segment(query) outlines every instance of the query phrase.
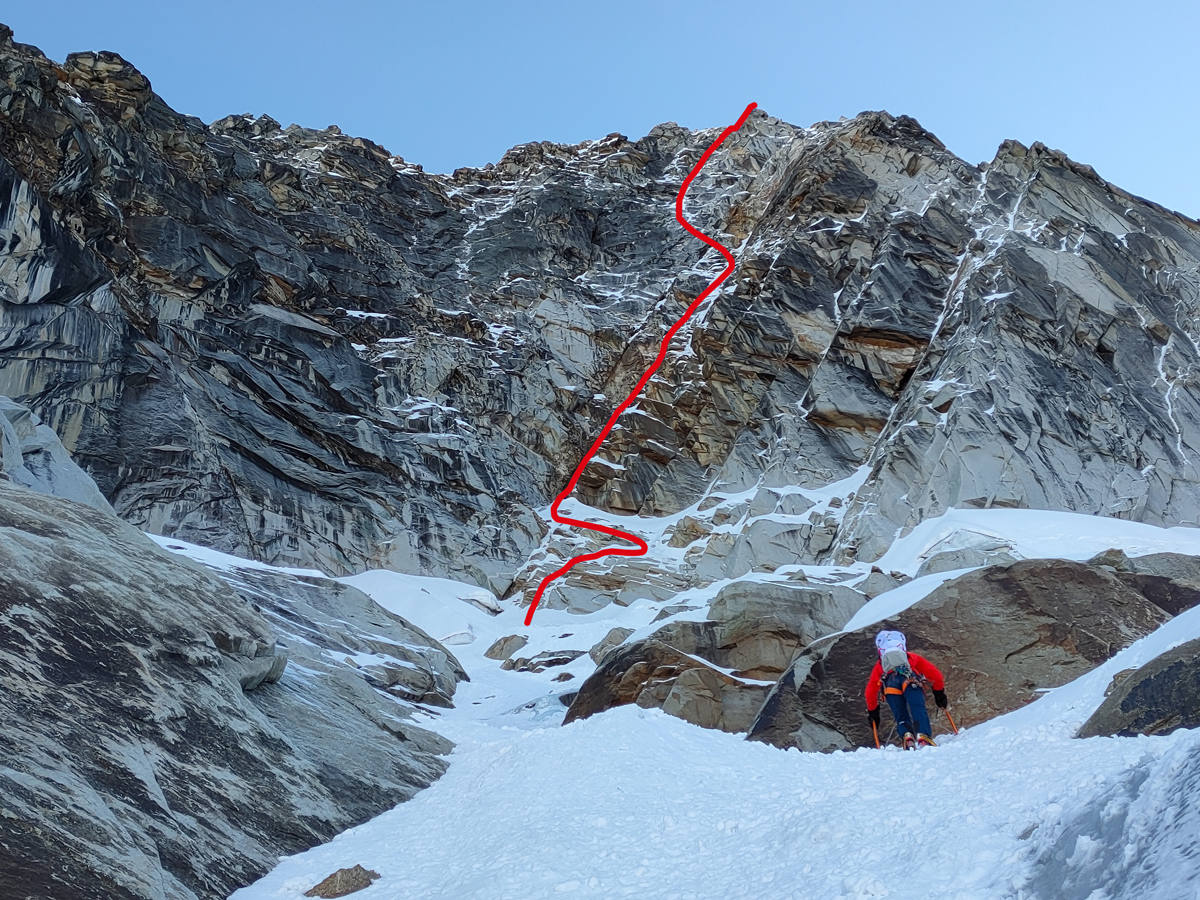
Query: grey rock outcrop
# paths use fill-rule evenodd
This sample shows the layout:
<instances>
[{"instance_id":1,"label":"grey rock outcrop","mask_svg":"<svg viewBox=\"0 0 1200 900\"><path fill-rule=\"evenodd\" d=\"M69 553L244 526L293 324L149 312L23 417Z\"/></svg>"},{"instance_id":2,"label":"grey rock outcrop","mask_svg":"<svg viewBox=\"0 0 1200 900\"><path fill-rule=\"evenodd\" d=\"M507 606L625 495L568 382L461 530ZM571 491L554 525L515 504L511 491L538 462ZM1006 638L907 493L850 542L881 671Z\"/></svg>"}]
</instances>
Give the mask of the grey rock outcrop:
<instances>
[{"instance_id":1,"label":"grey rock outcrop","mask_svg":"<svg viewBox=\"0 0 1200 900\"><path fill-rule=\"evenodd\" d=\"M380 724L384 731L393 730L383 722L399 717L394 703L379 699L372 688L413 703L449 708L457 682L468 678L457 658L426 633L380 606L360 590L329 578L242 567L213 572L267 619L291 657L307 673L325 673L333 684L345 682L345 699L309 697L333 718L348 712L347 705L358 707ZM438 738L430 747L445 747Z\"/></svg>"},{"instance_id":2,"label":"grey rock outcrop","mask_svg":"<svg viewBox=\"0 0 1200 900\"><path fill-rule=\"evenodd\" d=\"M872 571L863 579L854 585L855 589L859 591L866 597L870 599L894 589L912 579L902 573L886 573L874 566Z\"/></svg>"},{"instance_id":3,"label":"grey rock outcrop","mask_svg":"<svg viewBox=\"0 0 1200 900\"><path fill-rule=\"evenodd\" d=\"M608 654L622 644L628 637L634 633L634 629L622 627L614 627L598 642L588 651L592 661L599 665Z\"/></svg>"},{"instance_id":4,"label":"grey rock outcrop","mask_svg":"<svg viewBox=\"0 0 1200 900\"><path fill-rule=\"evenodd\" d=\"M805 648L771 691L749 732L750 738L807 750L834 750L869 745L873 737L866 721L863 689L875 659L874 636L880 628L896 628L907 633L910 649L929 658L945 674L948 694L957 717L972 724L1015 709L1035 699L1039 690L1059 686L1083 674L1170 618L1170 614L1102 568L1061 560L1030 560L971 572L940 586L909 609L881 623L821 640Z\"/></svg>"},{"instance_id":5,"label":"grey rock outcrop","mask_svg":"<svg viewBox=\"0 0 1200 900\"><path fill-rule=\"evenodd\" d=\"M441 775L449 742L412 722L414 702L446 704L462 669L442 647L354 590L332 581L253 570L218 570L228 584L203 568L165 552L110 513L0 481L0 718L0 861L6 895L98 898L221 897L265 872L280 855L307 848L406 799Z\"/></svg>"},{"instance_id":6,"label":"grey rock outcrop","mask_svg":"<svg viewBox=\"0 0 1200 900\"><path fill-rule=\"evenodd\" d=\"M485 652L485 658L501 661L508 659L512 654L526 645L528 641L528 635L512 634L497 639Z\"/></svg>"},{"instance_id":7,"label":"grey rock outcrop","mask_svg":"<svg viewBox=\"0 0 1200 900\"><path fill-rule=\"evenodd\" d=\"M1162 654L1140 668L1126 675L1078 731L1079 738L1106 735L1165 734L1180 728L1200 728L1200 640L1192 640Z\"/></svg>"},{"instance_id":8,"label":"grey rock outcrop","mask_svg":"<svg viewBox=\"0 0 1200 900\"><path fill-rule=\"evenodd\" d=\"M55 433L26 408L0 395L0 476L38 492L83 503L104 511L112 512L111 507L90 477L72 460Z\"/></svg>"},{"instance_id":9,"label":"grey rock outcrop","mask_svg":"<svg viewBox=\"0 0 1200 900\"><path fill-rule=\"evenodd\" d=\"M951 550L944 550L933 554L924 559L913 577L918 578L930 574L1015 562L1019 559L1002 547L987 549L976 547L965 547Z\"/></svg>"}]
</instances>

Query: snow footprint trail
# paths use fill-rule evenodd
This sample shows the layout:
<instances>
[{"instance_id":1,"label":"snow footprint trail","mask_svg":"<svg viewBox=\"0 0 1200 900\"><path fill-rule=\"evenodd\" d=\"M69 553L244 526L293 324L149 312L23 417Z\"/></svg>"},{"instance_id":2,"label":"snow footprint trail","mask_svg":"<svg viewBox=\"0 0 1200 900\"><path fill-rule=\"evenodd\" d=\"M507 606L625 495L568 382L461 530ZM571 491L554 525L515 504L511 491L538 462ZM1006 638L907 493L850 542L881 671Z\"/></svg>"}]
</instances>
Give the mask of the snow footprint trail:
<instances>
[{"instance_id":1,"label":"snow footprint trail","mask_svg":"<svg viewBox=\"0 0 1200 900\"><path fill-rule=\"evenodd\" d=\"M360 896L365 900L412 898L540 898L544 897L765 898L973 898L1015 896L1030 875L1027 864L1035 827L1161 754L1200 748L1200 733L1184 731L1159 739L1072 739L1059 721L1017 729L994 725L933 750L802 754L695 727L656 711L622 707L568 726L529 730L491 729L491 739L460 746L445 777L407 803L303 855L284 860L267 878L235 895L238 900L299 899L304 891L338 868L361 864L384 876ZM553 762L536 768L523 763L531 757Z\"/></svg>"},{"instance_id":2,"label":"snow footprint trail","mask_svg":"<svg viewBox=\"0 0 1200 900\"><path fill-rule=\"evenodd\" d=\"M726 259L726 267L695 299L676 322L666 332L655 360L640 378L627 397L613 412L590 447L581 459L565 489L557 495L550 507L551 518L556 522L598 532L633 543L635 547L610 547L574 557L540 582L525 619L525 625L529 626L546 588L551 582L564 575L577 564L611 555L622 556L640 556L648 553L649 547L642 538L629 532L606 525L568 517L559 514L559 507L573 492L582 474L621 416L634 401L665 360L671 341L710 294L718 288L734 269L735 259L728 249L690 224L683 215L683 203L687 190L712 155L730 135L740 129L758 104L750 103L733 126L726 128L706 150L684 180L676 197L676 218L685 230L719 252Z\"/></svg>"}]
</instances>

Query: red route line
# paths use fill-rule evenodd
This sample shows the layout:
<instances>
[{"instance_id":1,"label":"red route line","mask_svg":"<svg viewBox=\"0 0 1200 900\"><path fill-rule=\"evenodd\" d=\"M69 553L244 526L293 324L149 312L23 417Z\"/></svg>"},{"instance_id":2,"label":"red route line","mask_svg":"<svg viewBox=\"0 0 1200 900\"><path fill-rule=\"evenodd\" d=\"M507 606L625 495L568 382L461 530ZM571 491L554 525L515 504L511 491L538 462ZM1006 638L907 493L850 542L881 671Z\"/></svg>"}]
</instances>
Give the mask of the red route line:
<instances>
[{"instance_id":1,"label":"red route line","mask_svg":"<svg viewBox=\"0 0 1200 900\"><path fill-rule=\"evenodd\" d=\"M675 217L685 230L719 252L726 260L726 267L695 299L665 334L657 356L622 403L615 409L594 441L579 463L566 487L555 499L550 508L551 518L556 522L598 532L634 543L636 547L611 547L576 556L541 581L525 618L525 625L529 626L543 594L549 584L565 574L577 564L610 555L635 557L646 554L649 548L643 539L633 534L601 524L574 519L559 514L558 507L573 491L584 470L609 434L620 416L634 401L665 359L671 340L702 303L733 271L735 264L734 256L722 245L692 226L683 216L683 201L689 186L718 147L743 125L758 104L750 103L735 123L724 130L702 155L683 182L676 198Z\"/></svg>"}]
</instances>

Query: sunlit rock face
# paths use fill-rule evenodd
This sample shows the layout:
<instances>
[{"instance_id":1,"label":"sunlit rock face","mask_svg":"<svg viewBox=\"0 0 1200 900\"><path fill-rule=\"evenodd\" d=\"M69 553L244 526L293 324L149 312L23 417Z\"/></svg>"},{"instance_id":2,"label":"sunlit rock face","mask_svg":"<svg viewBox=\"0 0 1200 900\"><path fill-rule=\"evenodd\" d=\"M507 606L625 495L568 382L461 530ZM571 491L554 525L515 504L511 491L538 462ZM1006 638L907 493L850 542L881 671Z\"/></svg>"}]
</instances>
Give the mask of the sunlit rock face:
<instances>
[{"instance_id":1,"label":"sunlit rock face","mask_svg":"<svg viewBox=\"0 0 1200 900\"><path fill-rule=\"evenodd\" d=\"M524 144L486 168L431 175L365 139L235 115L209 125L169 109L134 67L113 53L77 53L59 65L3 33L0 47L0 391L26 404L52 428L122 516L144 528L270 561L343 572L381 566L463 578L526 601L540 578L592 539L545 523L544 512L606 418L654 357L665 330L724 264L674 222L674 193L716 133L661 125L636 142L617 134L579 145ZM641 599L668 600L687 588L800 562L874 559L903 527L954 506L1028 506L1076 510L1166 524L1197 522L1200 412L1192 385L1198 363L1198 224L1124 192L1049 148L1005 143L990 164L967 165L911 119L877 112L800 129L758 111L709 161L686 197L685 215L736 252L738 269L673 342L664 365L584 474L575 496L608 516L659 516L652 559L596 562L554 585L544 602L580 610Z\"/></svg>"}]
</instances>

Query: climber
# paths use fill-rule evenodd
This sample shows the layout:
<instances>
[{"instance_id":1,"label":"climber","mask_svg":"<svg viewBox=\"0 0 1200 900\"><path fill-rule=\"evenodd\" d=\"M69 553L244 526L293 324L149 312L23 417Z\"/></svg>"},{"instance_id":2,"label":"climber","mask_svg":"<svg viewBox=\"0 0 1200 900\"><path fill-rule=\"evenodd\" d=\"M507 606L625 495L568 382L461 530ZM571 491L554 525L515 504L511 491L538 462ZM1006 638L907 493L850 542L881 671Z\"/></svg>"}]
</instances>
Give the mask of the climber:
<instances>
[{"instance_id":1,"label":"climber","mask_svg":"<svg viewBox=\"0 0 1200 900\"><path fill-rule=\"evenodd\" d=\"M875 729L877 742L880 719L879 696L881 691L886 698L895 720L898 734L905 749L913 749L918 746L934 746L923 688L927 680L932 689L935 702L940 709L947 709L948 703L944 689L944 677L937 667L920 655L907 651L905 637L900 631L882 630L876 637L875 642L879 657L870 674L865 693L869 721Z\"/></svg>"}]
</instances>

